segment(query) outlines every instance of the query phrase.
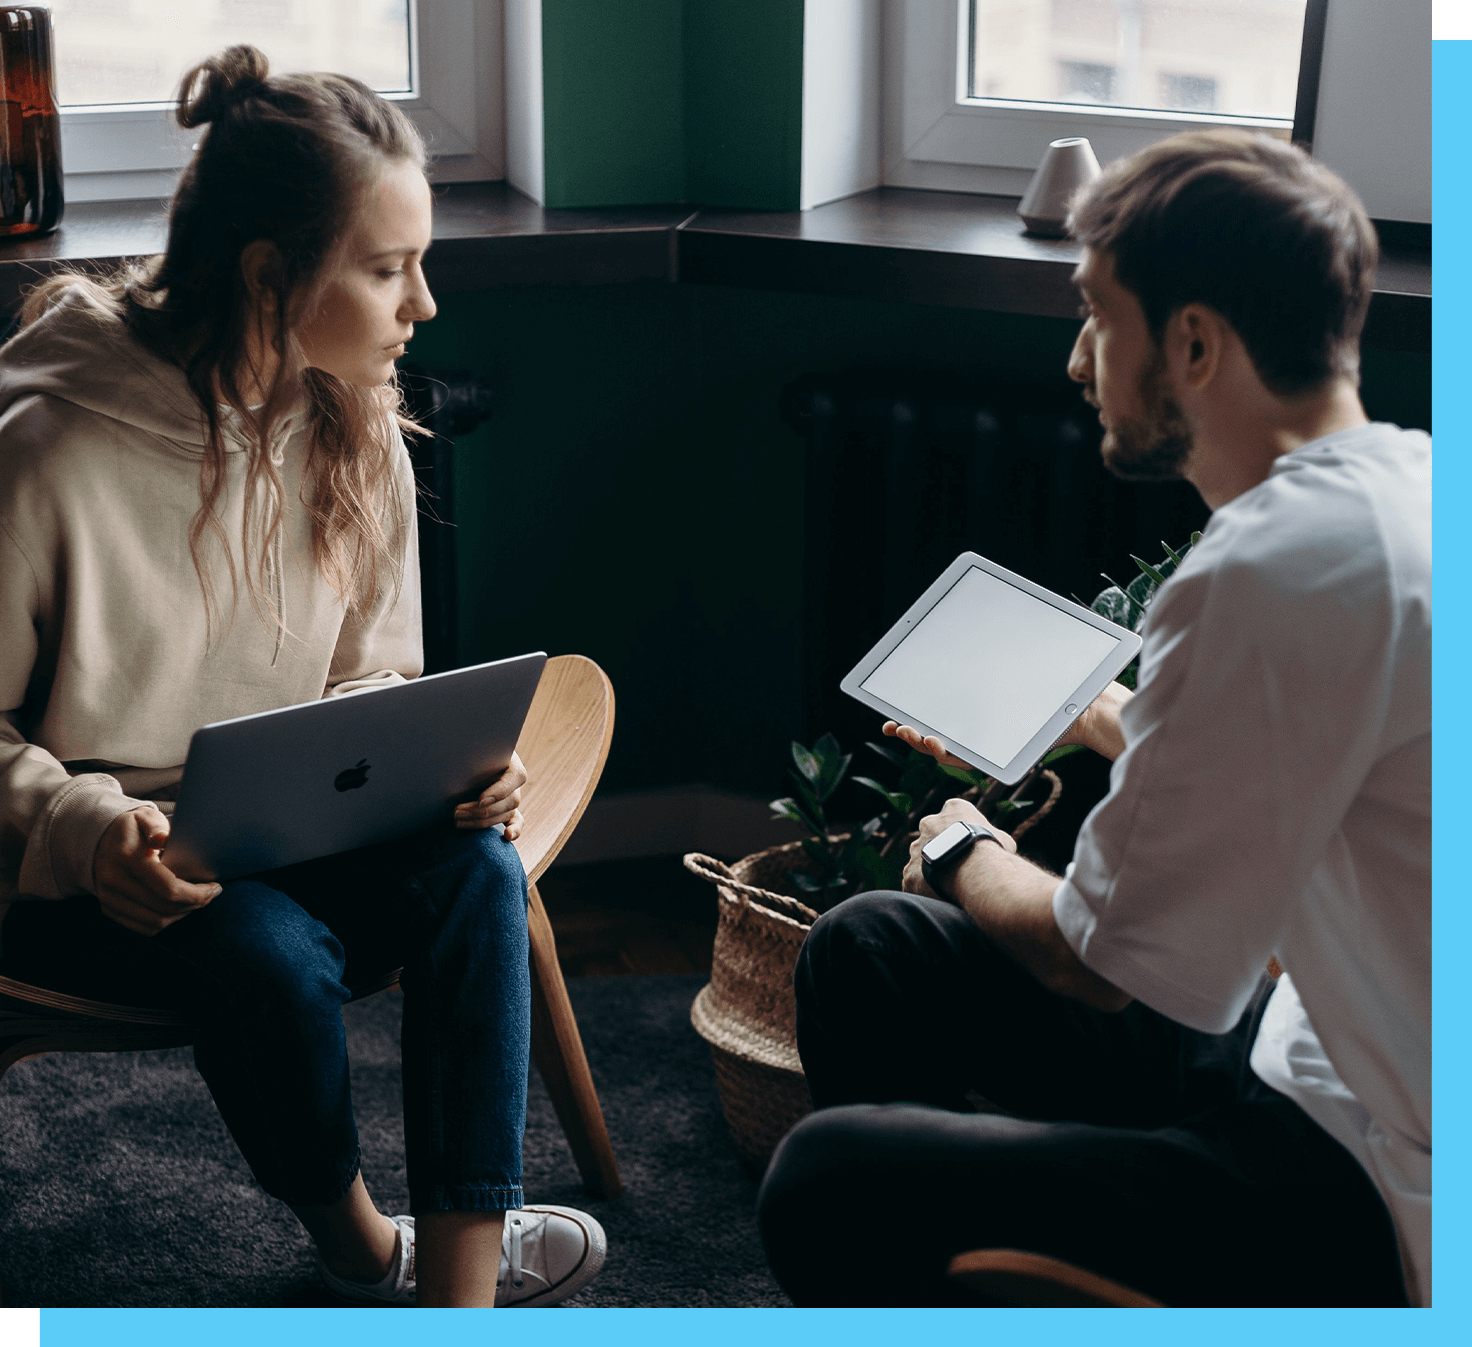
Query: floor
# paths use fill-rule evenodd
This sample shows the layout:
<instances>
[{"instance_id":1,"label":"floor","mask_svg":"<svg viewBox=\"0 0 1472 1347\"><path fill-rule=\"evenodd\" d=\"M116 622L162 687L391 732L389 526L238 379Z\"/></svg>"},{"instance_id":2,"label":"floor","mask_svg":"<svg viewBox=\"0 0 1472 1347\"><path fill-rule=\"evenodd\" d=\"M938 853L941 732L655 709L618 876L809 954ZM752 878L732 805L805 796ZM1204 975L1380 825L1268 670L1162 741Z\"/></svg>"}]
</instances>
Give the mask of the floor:
<instances>
[{"instance_id":1,"label":"floor","mask_svg":"<svg viewBox=\"0 0 1472 1347\"><path fill-rule=\"evenodd\" d=\"M716 923L715 887L685 871L679 855L552 867L538 884L555 936L564 976L709 974Z\"/></svg>"}]
</instances>

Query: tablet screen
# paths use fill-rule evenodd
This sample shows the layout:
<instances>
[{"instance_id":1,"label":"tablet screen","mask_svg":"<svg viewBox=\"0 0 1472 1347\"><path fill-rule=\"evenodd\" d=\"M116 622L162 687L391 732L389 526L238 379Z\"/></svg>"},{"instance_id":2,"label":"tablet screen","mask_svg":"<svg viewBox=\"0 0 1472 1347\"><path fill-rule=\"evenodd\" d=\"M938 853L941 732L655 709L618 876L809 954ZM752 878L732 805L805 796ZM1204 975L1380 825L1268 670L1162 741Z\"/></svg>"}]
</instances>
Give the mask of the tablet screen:
<instances>
[{"instance_id":1,"label":"tablet screen","mask_svg":"<svg viewBox=\"0 0 1472 1347\"><path fill-rule=\"evenodd\" d=\"M948 738L1001 766L1009 763L1119 644L1118 638L1085 623L978 568L971 567L861 684L866 691L930 726L941 727Z\"/></svg>"}]
</instances>

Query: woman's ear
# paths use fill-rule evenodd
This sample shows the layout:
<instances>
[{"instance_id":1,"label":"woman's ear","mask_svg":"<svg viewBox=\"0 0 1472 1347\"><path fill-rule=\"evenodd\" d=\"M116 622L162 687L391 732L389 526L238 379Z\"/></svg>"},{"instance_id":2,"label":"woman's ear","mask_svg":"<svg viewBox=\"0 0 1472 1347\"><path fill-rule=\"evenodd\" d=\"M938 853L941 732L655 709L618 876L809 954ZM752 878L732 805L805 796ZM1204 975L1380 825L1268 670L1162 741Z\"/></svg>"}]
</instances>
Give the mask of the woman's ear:
<instances>
[{"instance_id":1,"label":"woman's ear","mask_svg":"<svg viewBox=\"0 0 1472 1347\"><path fill-rule=\"evenodd\" d=\"M281 276L282 260L276 245L269 240L257 239L247 244L240 255L240 269L248 294L262 312L274 312Z\"/></svg>"}]
</instances>

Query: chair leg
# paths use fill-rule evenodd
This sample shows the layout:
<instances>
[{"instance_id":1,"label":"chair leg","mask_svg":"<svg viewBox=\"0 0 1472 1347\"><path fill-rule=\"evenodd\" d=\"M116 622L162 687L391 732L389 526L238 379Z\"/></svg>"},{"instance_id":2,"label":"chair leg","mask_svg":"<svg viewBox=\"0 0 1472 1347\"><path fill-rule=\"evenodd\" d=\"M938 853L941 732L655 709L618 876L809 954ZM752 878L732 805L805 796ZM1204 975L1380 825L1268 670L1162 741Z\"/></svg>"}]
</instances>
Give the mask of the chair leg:
<instances>
[{"instance_id":1,"label":"chair leg","mask_svg":"<svg viewBox=\"0 0 1472 1347\"><path fill-rule=\"evenodd\" d=\"M955 1255L948 1266L948 1276L953 1285L968 1295L967 1304L1019 1307L1160 1307L1160 1303L1116 1281L1066 1262L1045 1255L1010 1249L983 1249Z\"/></svg>"},{"instance_id":2,"label":"chair leg","mask_svg":"<svg viewBox=\"0 0 1472 1347\"><path fill-rule=\"evenodd\" d=\"M552 929L535 884L529 887L528 921L531 953L532 989L531 1047L533 1055L587 1190L600 1197L615 1198L622 1192L622 1184L579 1033L560 968Z\"/></svg>"}]
</instances>

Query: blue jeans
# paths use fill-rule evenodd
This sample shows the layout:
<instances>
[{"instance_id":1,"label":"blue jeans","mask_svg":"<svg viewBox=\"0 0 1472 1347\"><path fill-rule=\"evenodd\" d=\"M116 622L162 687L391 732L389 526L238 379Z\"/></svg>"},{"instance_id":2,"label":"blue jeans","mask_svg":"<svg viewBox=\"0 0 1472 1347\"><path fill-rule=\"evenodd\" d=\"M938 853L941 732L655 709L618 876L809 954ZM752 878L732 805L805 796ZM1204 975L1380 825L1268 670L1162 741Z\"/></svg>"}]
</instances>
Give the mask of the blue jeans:
<instances>
[{"instance_id":1,"label":"blue jeans","mask_svg":"<svg viewBox=\"0 0 1472 1347\"><path fill-rule=\"evenodd\" d=\"M228 882L216 899L150 938L133 934L104 917L94 897L15 904L6 919L0 971L13 978L75 995L169 1009L184 1016L193 1028L196 1063L233 1137L265 1191L294 1207L326 1205L344 1197L359 1171L359 1141L352 1110L341 1006L361 987L402 966L404 1118L411 1211L499 1211L520 1207L530 1020L526 879L515 848L494 831L459 831L448 825L419 835Z\"/></svg>"}]
</instances>

